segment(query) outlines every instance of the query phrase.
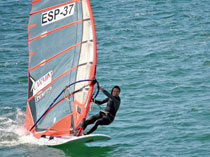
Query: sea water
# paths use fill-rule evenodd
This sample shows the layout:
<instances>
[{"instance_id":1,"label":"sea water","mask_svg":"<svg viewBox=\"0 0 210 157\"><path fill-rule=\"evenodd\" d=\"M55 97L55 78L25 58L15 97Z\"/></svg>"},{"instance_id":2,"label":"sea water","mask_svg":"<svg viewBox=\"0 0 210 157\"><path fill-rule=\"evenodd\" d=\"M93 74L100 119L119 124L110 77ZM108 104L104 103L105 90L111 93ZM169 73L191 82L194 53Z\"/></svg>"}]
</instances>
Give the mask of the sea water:
<instances>
[{"instance_id":1,"label":"sea water","mask_svg":"<svg viewBox=\"0 0 210 157\"><path fill-rule=\"evenodd\" d=\"M97 71L96 78L104 89L110 90L115 85L119 85L121 89L121 105L114 122L110 126L100 126L95 133L100 133L109 135L113 138L109 141L99 142L60 149L39 145L31 135L25 136L23 127L25 115L27 92L27 75L28 61L27 28L29 13L31 9L31 0L0 0L0 7L0 123L0 156L6 157L15 156L93 156L103 156L112 157L125 156L129 157L138 156L197 156L210 156L210 33L210 1L206 0L134 0L108 0L104 1L90 0L94 17L97 37ZM89 115L99 111L96 105ZM104 95L100 93L98 98L103 99Z\"/></svg>"}]
</instances>

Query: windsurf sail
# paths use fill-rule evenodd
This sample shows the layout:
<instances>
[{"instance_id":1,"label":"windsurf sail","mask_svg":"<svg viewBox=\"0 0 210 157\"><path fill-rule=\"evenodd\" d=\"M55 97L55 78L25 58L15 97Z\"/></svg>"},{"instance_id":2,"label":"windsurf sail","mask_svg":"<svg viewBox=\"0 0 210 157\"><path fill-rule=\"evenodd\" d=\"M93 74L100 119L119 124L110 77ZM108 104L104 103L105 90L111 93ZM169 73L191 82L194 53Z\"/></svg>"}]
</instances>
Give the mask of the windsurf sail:
<instances>
[{"instance_id":1,"label":"windsurf sail","mask_svg":"<svg viewBox=\"0 0 210 157\"><path fill-rule=\"evenodd\" d=\"M96 37L93 17L89 0L32 0L32 9L29 16L28 33L28 48L29 52L28 71L28 86L27 103L25 121L25 128L31 131L35 137L39 138L43 135L50 136L67 136L74 133L83 120L87 115L94 86L91 82L95 77L96 67Z\"/></svg>"}]
</instances>

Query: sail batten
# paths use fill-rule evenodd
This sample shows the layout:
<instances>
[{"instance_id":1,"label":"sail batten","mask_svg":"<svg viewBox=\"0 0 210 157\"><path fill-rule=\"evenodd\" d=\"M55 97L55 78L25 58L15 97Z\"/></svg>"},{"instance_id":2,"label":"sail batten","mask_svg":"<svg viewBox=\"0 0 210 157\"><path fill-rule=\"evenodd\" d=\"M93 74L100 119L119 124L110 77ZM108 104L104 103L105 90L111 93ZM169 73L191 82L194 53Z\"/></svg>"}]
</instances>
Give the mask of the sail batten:
<instances>
[{"instance_id":1,"label":"sail batten","mask_svg":"<svg viewBox=\"0 0 210 157\"><path fill-rule=\"evenodd\" d=\"M28 84L28 93L26 114L25 123L25 128L33 132L33 135L38 138L42 135L57 135L66 136L74 133L82 121L87 115L93 91L93 86L90 81L95 78L96 66L96 41L94 23L89 1L90 0L61 0L57 1L49 0L43 0L39 1L32 1L32 8L29 19L28 30L29 63L28 71L29 75Z\"/></svg>"},{"instance_id":2,"label":"sail batten","mask_svg":"<svg viewBox=\"0 0 210 157\"><path fill-rule=\"evenodd\" d=\"M29 43L30 42L37 39L47 35L54 32L62 29L68 27L72 25L77 24L82 22L82 20L78 20L78 21L73 22L66 25L62 26L58 28L56 28L53 30L46 32L43 33L31 39L29 39Z\"/></svg>"},{"instance_id":3,"label":"sail batten","mask_svg":"<svg viewBox=\"0 0 210 157\"><path fill-rule=\"evenodd\" d=\"M32 15L44 12L50 10L63 6L69 4L80 1L82 0L71 0L73 1L64 2L66 3L57 4L57 5L46 8L32 12L29 14Z\"/></svg>"},{"instance_id":4,"label":"sail batten","mask_svg":"<svg viewBox=\"0 0 210 157\"><path fill-rule=\"evenodd\" d=\"M39 64L29 69L29 71L31 71L39 67L49 61L55 58L64 53L65 53L70 50L76 47L81 45L83 43L78 43L76 44L72 46L71 46L65 50L62 51L47 59L43 62L39 63Z\"/></svg>"}]
</instances>

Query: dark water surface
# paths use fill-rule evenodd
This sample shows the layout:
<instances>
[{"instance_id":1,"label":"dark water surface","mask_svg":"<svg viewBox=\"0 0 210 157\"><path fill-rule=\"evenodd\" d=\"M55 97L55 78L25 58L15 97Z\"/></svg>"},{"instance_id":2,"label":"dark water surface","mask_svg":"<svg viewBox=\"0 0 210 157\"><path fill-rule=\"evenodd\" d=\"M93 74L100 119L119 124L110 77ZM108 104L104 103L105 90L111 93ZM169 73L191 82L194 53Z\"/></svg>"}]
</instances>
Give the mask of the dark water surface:
<instances>
[{"instance_id":1,"label":"dark water surface","mask_svg":"<svg viewBox=\"0 0 210 157\"><path fill-rule=\"evenodd\" d=\"M115 83L121 87L122 104L115 120L110 126L101 127L95 132L112 135L112 140L60 149L38 145L32 137L23 136L23 129L27 92L27 70L28 64L27 25L31 4L31 0L0 0L0 88L0 152L1 156L90 156L184 156L210 156L210 50L210 13L209 9L210 1L206 0L170 0L166 1L160 0L126 0L104 1L90 0L94 16L96 29L98 53L97 78L103 88L110 90ZM100 111L95 105L94 112ZM104 98L102 93L98 98Z\"/></svg>"}]
</instances>

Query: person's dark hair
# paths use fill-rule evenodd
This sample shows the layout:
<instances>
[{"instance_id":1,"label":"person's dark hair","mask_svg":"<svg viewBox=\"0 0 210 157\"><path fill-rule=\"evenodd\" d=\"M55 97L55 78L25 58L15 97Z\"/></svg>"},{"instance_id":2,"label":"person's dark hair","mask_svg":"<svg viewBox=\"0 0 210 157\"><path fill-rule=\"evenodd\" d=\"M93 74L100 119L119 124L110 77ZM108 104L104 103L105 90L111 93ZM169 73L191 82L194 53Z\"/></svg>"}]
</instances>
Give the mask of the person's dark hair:
<instances>
[{"instance_id":1,"label":"person's dark hair","mask_svg":"<svg viewBox=\"0 0 210 157\"><path fill-rule=\"evenodd\" d=\"M111 95L114 89L115 88L116 88L120 91L121 91L119 85L118 87L117 85L113 87L111 91Z\"/></svg>"}]
</instances>

